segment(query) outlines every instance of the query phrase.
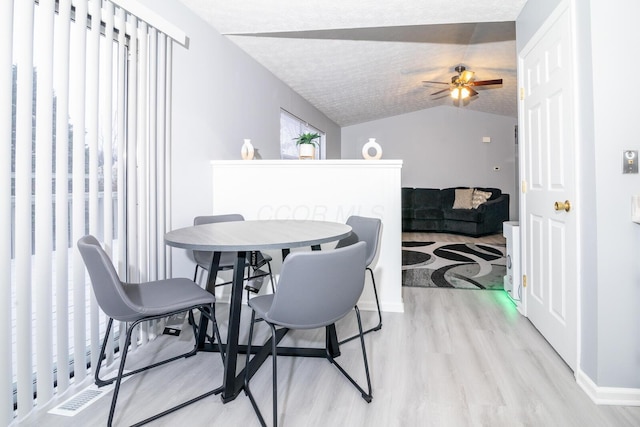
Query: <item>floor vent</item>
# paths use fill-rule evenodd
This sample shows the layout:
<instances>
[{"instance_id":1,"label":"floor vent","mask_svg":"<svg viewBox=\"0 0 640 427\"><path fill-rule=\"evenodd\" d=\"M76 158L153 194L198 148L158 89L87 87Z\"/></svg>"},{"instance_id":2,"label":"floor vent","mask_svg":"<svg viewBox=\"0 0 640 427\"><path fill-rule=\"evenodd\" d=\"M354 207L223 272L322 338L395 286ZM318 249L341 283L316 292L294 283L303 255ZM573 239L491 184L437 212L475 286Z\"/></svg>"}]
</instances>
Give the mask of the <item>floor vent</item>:
<instances>
[{"instance_id":1,"label":"floor vent","mask_svg":"<svg viewBox=\"0 0 640 427\"><path fill-rule=\"evenodd\" d=\"M57 406L48 411L47 413L71 417L79 413L103 396L110 393L115 388L113 384L99 388L94 384L93 384L71 397ZM121 381L124 383L128 378L125 378Z\"/></svg>"}]
</instances>

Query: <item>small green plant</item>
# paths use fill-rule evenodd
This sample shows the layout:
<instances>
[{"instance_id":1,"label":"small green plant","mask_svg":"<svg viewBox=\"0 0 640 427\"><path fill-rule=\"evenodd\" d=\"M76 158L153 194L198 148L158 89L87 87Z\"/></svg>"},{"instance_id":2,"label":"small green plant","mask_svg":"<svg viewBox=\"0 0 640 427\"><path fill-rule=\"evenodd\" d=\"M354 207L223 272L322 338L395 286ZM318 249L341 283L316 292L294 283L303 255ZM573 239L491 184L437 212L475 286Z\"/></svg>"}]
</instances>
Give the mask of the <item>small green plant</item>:
<instances>
[{"instance_id":1,"label":"small green plant","mask_svg":"<svg viewBox=\"0 0 640 427\"><path fill-rule=\"evenodd\" d=\"M305 144L311 144L317 146L318 142L314 140L320 138L320 134L316 133L303 133L298 136L298 137L292 139L296 141L296 145Z\"/></svg>"}]
</instances>

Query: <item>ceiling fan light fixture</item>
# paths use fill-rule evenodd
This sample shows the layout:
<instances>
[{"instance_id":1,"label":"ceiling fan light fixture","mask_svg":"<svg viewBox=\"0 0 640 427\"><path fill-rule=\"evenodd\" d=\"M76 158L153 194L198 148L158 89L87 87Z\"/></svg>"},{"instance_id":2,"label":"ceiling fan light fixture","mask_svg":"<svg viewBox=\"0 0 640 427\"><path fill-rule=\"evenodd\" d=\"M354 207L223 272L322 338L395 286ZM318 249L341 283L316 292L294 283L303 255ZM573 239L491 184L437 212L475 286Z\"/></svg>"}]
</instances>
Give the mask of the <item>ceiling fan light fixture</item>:
<instances>
[{"instance_id":1,"label":"ceiling fan light fixture","mask_svg":"<svg viewBox=\"0 0 640 427\"><path fill-rule=\"evenodd\" d=\"M453 99L465 99L469 97L470 95L470 91L467 87L463 86L458 86L460 87L456 87L451 90L450 95Z\"/></svg>"}]
</instances>

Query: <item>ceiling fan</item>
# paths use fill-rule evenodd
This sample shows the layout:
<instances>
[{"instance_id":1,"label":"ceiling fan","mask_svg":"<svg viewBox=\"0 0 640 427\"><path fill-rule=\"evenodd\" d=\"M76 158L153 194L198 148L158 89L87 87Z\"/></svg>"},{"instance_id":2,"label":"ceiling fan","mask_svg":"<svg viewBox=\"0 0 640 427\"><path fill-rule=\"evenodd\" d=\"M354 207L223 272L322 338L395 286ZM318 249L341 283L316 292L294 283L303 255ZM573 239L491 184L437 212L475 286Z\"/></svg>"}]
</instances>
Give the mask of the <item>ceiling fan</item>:
<instances>
[{"instance_id":1,"label":"ceiling fan","mask_svg":"<svg viewBox=\"0 0 640 427\"><path fill-rule=\"evenodd\" d=\"M437 91L430 95L437 95L449 91L452 98L458 100L462 100L479 94L471 87L476 86L501 85L504 81L501 79L474 81L474 72L466 69L466 67L460 65L455 67L455 71L459 74L451 77L451 83L431 81L423 81L423 84L431 84L446 85L450 87Z\"/></svg>"}]
</instances>

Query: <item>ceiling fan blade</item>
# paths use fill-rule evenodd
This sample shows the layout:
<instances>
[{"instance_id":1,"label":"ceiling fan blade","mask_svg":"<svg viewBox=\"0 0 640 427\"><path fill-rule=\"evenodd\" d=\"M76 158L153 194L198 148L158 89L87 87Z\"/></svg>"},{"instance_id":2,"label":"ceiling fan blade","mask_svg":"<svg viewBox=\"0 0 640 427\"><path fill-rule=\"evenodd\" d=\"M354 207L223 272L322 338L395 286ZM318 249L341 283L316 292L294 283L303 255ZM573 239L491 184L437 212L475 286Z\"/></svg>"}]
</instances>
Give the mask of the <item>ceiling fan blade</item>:
<instances>
[{"instance_id":1,"label":"ceiling fan blade","mask_svg":"<svg viewBox=\"0 0 640 427\"><path fill-rule=\"evenodd\" d=\"M499 85L503 83L503 80L501 79L496 79L492 80L487 80L471 82L470 85L475 86L494 85Z\"/></svg>"},{"instance_id":2,"label":"ceiling fan blade","mask_svg":"<svg viewBox=\"0 0 640 427\"><path fill-rule=\"evenodd\" d=\"M448 87L447 89L443 89L433 93L430 95L436 95L449 91Z\"/></svg>"},{"instance_id":3,"label":"ceiling fan blade","mask_svg":"<svg viewBox=\"0 0 640 427\"><path fill-rule=\"evenodd\" d=\"M467 86L467 90L468 89L470 93L469 97L472 97L478 95L478 92L471 88L472 87Z\"/></svg>"},{"instance_id":4,"label":"ceiling fan blade","mask_svg":"<svg viewBox=\"0 0 640 427\"><path fill-rule=\"evenodd\" d=\"M432 84L447 85L448 87L449 83L444 82L428 81L422 81L423 84Z\"/></svg>"}]
</instances>

